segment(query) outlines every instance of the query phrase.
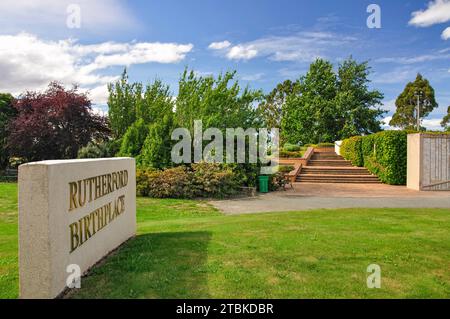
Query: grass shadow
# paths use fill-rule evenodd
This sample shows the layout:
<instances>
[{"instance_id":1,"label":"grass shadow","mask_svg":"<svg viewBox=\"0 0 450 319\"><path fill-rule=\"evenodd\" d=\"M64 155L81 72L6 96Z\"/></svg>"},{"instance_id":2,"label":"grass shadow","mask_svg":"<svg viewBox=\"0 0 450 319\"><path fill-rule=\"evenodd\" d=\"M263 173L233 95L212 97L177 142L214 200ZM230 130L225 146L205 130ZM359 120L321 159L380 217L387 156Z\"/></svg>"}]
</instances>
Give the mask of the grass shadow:
<instances>
[{"instance_id":1,"label":"grass shadow","mask_svg":"<svg viewBox=\"0 0 450 319\"><path fill-rule=\"evenodd\" d=\"M199 231L197 232L156 233L140 235L133 239L105 261L101 266L95 267L87 277L82 279L82 288L71 296L71 298L193 298L209 298L207 282L207 257L208 245L211 239L211 232Z\"/></svg>"}]
</instances>

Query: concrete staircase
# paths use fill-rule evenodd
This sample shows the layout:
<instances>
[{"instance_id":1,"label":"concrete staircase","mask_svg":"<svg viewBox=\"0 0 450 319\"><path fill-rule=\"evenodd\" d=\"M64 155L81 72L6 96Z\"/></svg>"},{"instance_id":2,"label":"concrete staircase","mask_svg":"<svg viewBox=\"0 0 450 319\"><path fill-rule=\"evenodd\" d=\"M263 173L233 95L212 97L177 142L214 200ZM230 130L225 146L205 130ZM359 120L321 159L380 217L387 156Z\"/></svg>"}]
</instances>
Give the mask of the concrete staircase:
<instances>
[{"instance_id":1,"label":"concrete staircase","mask_svg":"<svg viewBox=\"0 0 450 319\"><path fill-rule=\"evenodd\" d=\"M307 165L302 168L300 173L297 177L297 182L318 183L351 183L355 184L359 183L364 184L379 184L380 182L378 178L370 173L366 168L354 167L350 161L346 161L335 153L332 148L328 151L315 152L309 161Z\"/></svg>"}]
</instances>

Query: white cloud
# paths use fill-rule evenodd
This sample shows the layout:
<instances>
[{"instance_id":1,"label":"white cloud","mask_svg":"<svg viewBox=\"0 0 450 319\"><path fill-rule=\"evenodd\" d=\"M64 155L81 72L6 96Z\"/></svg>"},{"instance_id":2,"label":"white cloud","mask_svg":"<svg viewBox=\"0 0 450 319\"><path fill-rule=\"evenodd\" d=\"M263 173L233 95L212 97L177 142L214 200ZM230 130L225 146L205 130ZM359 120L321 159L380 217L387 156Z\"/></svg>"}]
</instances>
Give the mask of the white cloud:
<instances>
[{"instance_id":1,"label":"white cloud","mask_svg":"<svg viewBox=\"0 0 450 319\"><path fill-rule=\"evenodd\" d=\"M127 8L124 2L119 0L54 0L41 0L37 1L21 0L2 0L0 3L0 29L4 33L16 33L25 30L31 30L35 33L47 32L53 34L72 30L67 28L66 23L68 16L67 8L71 4L75 4L79 6L81 10L81 30L94 33L110 32L113 30L122 30L134 28L139 24L131 13Z\"/></svg>"},{"instance_id":2,"label":"white cloud","mask_svg":"<svg viewBox=\"0 0 450 319\"><path fill-rule=\"evenodd\" d=\"M442 119L423 119L421 125L422 126L426 128L428 130L439 131L443 129L440 123L441 123ZM389 123L392 119L392 116L387 116L381 121L385 124L381 126L383 127L381 128L388 130L400 130L400 128L390 126Z\"/></svg>"},{"instance_id":3,"label":"white cloud","mask_svg":"<svg viewBox=\"0 0 450 319\"><path fill-rule=\"evenodd\" d=\"M240 78L245 81L257 81L261 80L264 76L266 74L262 73L257 73L255 74L244 75Z\"/></svg>"},{"instance_id":4,"label":"white cloud","mask_svg":"<svg viewBox=\"0 0 450 319\"><path fill-rule=\"evenodd\" d=\"M388 111L391 112L395 112L396 110L396 104L395 106L396 99L392 99L383 102L383 109Z\"/></svg>"},{"instance_id":5,"label":"white cloud","mask_svg":"<svg viewBox=\"0 0 450 319\"><path fill-rule=\"evenodd\" d=\"M409 24L421 27L427 27L435 24L444 23L450 20L450 0L436 0L428 3L428 8L425 10L421 10L413 12L411 20L410 19Z\"/></svg>"},{"instance_id":6,"label":"white cloud","mask_svg":"<svg viewBox=\"0 0 450 319\"><path fill-rule=\"evenodd\" d=\"M254 47L253 45L246 45L248 46L242 45L238 45L233 47L229 50L227 54L227 58L235 60L248 60L253 58L257 56L258 52Z\"/></svg>"},{"instance_id":7,"label":"white cloud","mask_svg":"<svg viewBox=\"0 0 450 319\"><path fill-rule=\"evenodd\" d=\"M134 42L130 43L120 43L110 42L88 45L83 45L74 40L69 39L57 41L48 41L26 33L21 33L17 35L0 35L0 85L3 91L19 94L27 90L40 90L44 88L52 81L57 81L66 85L77 84L84 88L94 88L90 94L95 103L104 103L106 83L116 80L117 76L103 75L98 71L113 66L127 66L152 62L159 63L175 63L181 61L193 48L192 44Z\"/></svg>"},{"instance_id":8,"label":"white cloud","mask_svg":"<svg viewBox=\"0 0 450 319\"><path fill-rule=\"evenodd\" d=\"M443 129L441 125L442 119L424 119L422 122L422 126L426 127L429 130L443 130Z\"/></svg>"},{"instance_id":9,"label":"white cloud","mask_svg":"<svg viewBox=\"0 0 450 319\"><path fill-rule=\"evenodd\" d=\"M382 84L389 84L404 83L409 82L414 80L418 72L418 69L409 68L405 68L401 67L402 68L396 68L392 71L385 73L375 73L374 78L373 82L375 83Z\"/></svg>"},{"instance_id":10,"label":"white cloud","mask_svg":"<svg viewBox=\"0 0 450 319\"><path fill-rule=\"evenodd\" d=\"M450 54L444 54L448 51L442 50L437 53L428 54L420 55L413 57L396 57L380 58L375 60L375 62L384 63L412 64L419 63L420 63L438 60L447 60L450 58Z\"/></svg>"},{"instance_id":11,"label":"white cloud","mask_svg":"<svg viewBox=\"0 0 450 319\"><path fill-rule=\"evenodd\" d=\"M209 49L216 50L220 50L225 49L231 46L231 43L229 41L225 40L226 41L218 42L212 42L208 47Z\"/></svg>"},{"instance_id":12,"label":"white cloud","mask_svg":"<svg viewBox=\"0 0 450 319\"><path fill-rule=\"evenodd\" d=\"M288 36L270 36L257 39L249 42L237 44L228 48L224 56L231 60L249 60L258 57L267 57L271 60L276 61L294 61L309 62L319 57L325 56L330 50L337 48L342 48L343 45L354 42L356 38L345 36L339 36L335 34L324 32L299 32Z\"/></svg>"},{"instance_id":13,"label":"white cloud","mask_svg":"<svg viewBox=\"0 0 450 319\"><path fill-rule=\"evenodd\" d=\"M443 31L442 36L441 34L442 39L446 40L450 39L450 27L447 28Z\"/></svg>"}]
</instances>

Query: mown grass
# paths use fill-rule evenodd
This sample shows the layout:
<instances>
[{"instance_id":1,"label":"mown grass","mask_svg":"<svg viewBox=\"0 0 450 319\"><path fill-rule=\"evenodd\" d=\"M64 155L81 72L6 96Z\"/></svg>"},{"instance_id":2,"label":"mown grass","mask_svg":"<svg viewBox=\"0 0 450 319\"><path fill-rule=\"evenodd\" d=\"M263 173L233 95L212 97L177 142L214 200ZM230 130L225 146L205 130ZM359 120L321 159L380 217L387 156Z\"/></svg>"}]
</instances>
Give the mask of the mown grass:
<instances>
[{"instance_id":1,"label":"mown grass","mask_svg":"<svg viewBox=\"0 0 450 319\"><path fill-rule=\"evenodd\" d=\"M18 239L17 230L18 226L17 219L17 184L0 183L0 298L16 298L18 295Z\"/></svg>"},{"instance_id":2,"label":"mown grass","mask_svg":"<svg viewBox=\"0 0 450 319\"><path fill-rule=\"evenodd\" d=\"M450 298L450 209L350 209L229 216L223 216L205 202L177 200L159 200L138 198L138 235L82 281L82 289L71 295L72 298ZM17 298L17 234L15 186L0 184L0 227L9 231L0 233L0 298ZM366 285L367 266L374 263L380 265L382 273L382 289L368 289Z\"/></svg>"}]
</instances>

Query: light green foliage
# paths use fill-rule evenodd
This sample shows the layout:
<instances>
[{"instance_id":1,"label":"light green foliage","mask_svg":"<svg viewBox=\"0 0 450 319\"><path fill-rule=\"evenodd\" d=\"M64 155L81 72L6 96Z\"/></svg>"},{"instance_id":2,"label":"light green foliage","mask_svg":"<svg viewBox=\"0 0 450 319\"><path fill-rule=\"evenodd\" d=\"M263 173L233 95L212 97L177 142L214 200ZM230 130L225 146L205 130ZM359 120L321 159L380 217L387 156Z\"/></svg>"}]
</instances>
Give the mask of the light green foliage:
<instances>
[{"instance_id":1,"label":"light green foliage","mask_svg":"<svg viewBox=\"0 0 450 319\"><path fill-rule=\"evenodd\" d=\"M396 111L388 125L405 129L412 129L416 128L417 120L416 107L417 109L417 98L416 94L420 92L423 94L420 98L420 119L427 117L438 105L435 99L435 93L433 88L427 79L423 78L421 74L418 74L414 82L409 82L406 86L404 90L399 96L396 101Z\"/></svg>"},{"instance_id":2,"label":"light green foliage","mask_svg":"<svg viewBox=\"0 0 450 319\"><path fill-rule=\"evenodd\" d=\"M407 131L385 131L363 137L357 136L344 140L341 149L341 154L346 160L351 160L354 165L359 166L364 166L375 175L379 177L382 182L394 185L402 185L406 184L407 153Z\"/></svg>"},{"instance_id":3,"label":"light green foliage","mask_svg":"<svg viewBox=\"0 0 450 319\"><path fill-rule=\"evenodd\" d=\"M284 151L291 152L297 152L301 150L301 147L299 145L289 144L291 143L286 143L285 145L284 143L283 149Z\"/></svg>"},{"instance_id":4,"label":"light green foliage","mask_svg":"<svg viewBox=\"0 0 450 319\"><path fill-rule=\"evenodd\" d=\"M364 166L364 160L362 152L362 145L363 137L359 136L354 136L343 141L340 150L341 155L346 159L351 161L354 166L356 166L360 167Z\"/></svg>"},{"instance_id":5,"label":"light green foliage","mask_svg":"<svg viewBox=\"0 0 450 319\"><path fill-rule=\"evenodd\" d=\"M236 72L227 72L218 76L217 78L196 76L194 72L186 69L182 75L179 84L179 92L176 103L176 121L179 127L187 128L193 133L194 120L203 120L203 130L212 127L221 129L242 127L243 129L251 127L256 128L260 127L260 122L254 105L262 96L261 91L253 91L248 88L242 89L239 84L235 79Z\"/></svg>"},{"instance_id":6,"label":"light green foliage","mask_svg":"<svg viewBox=\"0 0 450 319\"><path fill-rule=\"evenodd\" d=\"M115 138L121 138L132 124L136 121L136 116L137 108L142 102L142 85L139 83L128 83L128 76L126 70L124 70L121 79L114 83L108 84L109 95L108 104L109 110L108 115L112 132L113 132Z\"/></svg>"}]
</instances>

